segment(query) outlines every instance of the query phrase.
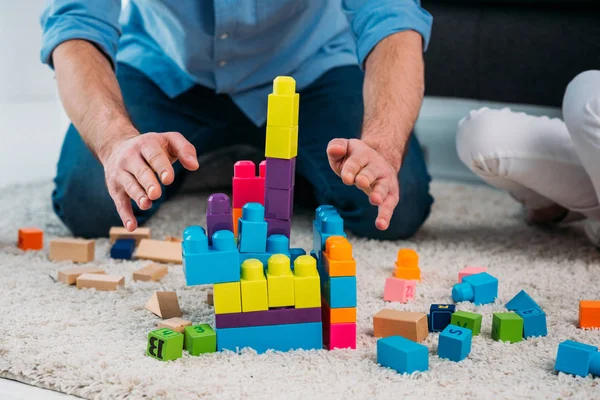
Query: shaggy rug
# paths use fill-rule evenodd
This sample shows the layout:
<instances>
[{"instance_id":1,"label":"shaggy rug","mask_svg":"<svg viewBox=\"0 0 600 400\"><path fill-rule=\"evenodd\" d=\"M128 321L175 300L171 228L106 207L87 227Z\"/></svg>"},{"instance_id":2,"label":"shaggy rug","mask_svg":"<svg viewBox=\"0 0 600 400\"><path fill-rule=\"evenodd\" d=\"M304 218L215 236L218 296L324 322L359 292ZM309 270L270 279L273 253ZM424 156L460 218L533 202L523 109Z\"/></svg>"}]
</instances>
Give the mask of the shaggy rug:
<instances>
[{"instance_id":1,"label":"shaggy rug","mask_svg":"<svg viewBox=\"0 0 600 400\"><path fill-rule=\"evenodd\" d=\"M358 267L358 349L258 354L248 350L239 355L228 352L193 357L186 354L177 361L164 363L145 356L147 333L155 328L158 318L143 308L154 290L177 290L184 316L195 323L214 322L212 308L205 303L208 287L186 287L181 266L169 266L169 274L160 282L132 282L132 272L147 262L110 260L109 244L106 239L97 240L95 264L110 273L126 275L126 286L114 293L75 288L53 281L57 270L70 264L49 262L47 250L25 253L14 247L19 226L37 226L44 229L46 244L50 238L69 235L51 211L49 200L52 184L46 183L7 187L0 194L0 309L3 313L0 328L0 376L88 398L165 398L178 399L198 397L249 398L440 398L455 399L508 398L600 398L599 382L591 378L577 378L553 372L557 345L566 338L600 346L599 331L582 331L576 327L579 299L597 299L600 277L599 254L587 241L578 226L542 230L523 224L519 206L502 193L486 188L443 183L432 185L436 201L431 219L413 240L402 242L380 242L351 238ZM451 289L457 278L457 271L466 265L485 265L500 281L500 294L496 304L477 307L467 303L458 304L460 310L476 311L484 314L482 334L474 338L471 355L459 364L437 358L438 334L431 334L424 344L430 348L430 370L403 376L376 364L376 341L372 333L372 314L385 307L426 313L431 303L451 303ZM526 289L547 312L549 336L511 344L496 342L490 338L492 312L504 311L503 305L520 289ZM382 299L385 278L392 274L396 252L402 246L418 250L423 279L417 288L417 298L407 304L386 304ZM179 234L188 224L203 224L207 195L183 195L166 204L149 224L155 238ZM292 246L311 247L311 213L303 212L294 219Z\"/></svg>"}]
</instances>

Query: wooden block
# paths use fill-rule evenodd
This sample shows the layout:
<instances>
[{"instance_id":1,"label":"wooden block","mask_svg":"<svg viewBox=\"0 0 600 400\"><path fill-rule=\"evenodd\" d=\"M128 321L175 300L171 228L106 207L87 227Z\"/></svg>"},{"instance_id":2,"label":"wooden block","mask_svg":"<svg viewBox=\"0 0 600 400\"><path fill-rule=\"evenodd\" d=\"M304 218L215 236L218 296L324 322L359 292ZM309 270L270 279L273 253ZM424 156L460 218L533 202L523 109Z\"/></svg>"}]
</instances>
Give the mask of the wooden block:
<instances>
[{"instance_id":1,"label":"wooden block","mask_svg":"<svg viewBox=\"0 0 600 400\"><path fill-rule=\"evenodd\" d=\"M133 277L134 281L158 281L164 277L168 273L168 269L166 265L157 264L153 263L142 268L138 270L133 273Z\"/></svg>"},{"instance_id":2,"label":"wooden block","mask_svg":"<svg viewBox=\"0 0 600 400\"><path fill-rule=\"evenodd\" d=\"M151 235L150 228L146 227L140 227L136 229L132 232L129 232L126 228L122 227L111 227L109 233L110 242L113 243L119 239L136 239L136 246L143 239L150 239Z\"/></svg>"},{"instance_id":3,"label":"wooden block","mask_svg":"<svg viewBox=\"0 0 600 400\"><path fill-rule=\"evenodd\" d=\"M214 305L214 297L213 292L208 292L207 295L207 301L206 299L207 304L212 305Z\"/></svg>"},{"instance_id":4,"label":"wooden block","mask_svg":"<svg viewBox=\"0 0 600 400\"><path fill-rule=\"evenodd\" d=\"M177 297L176 292L170 291L156 291L149 300L146 305L146 309L152 312L161 318L165 319L182 316Z\"/></svg>"},{"instance_id":5,"label":"wooden block","mask_svg":"<svg viewBox=\"0 0 600 400\"><path fill-rule=\"evenodd\" d=\"M168 236L166 236L165 239L165 241L172 242L182 243L183 241L183 239L178 237Z\"/></svg>"},{"instance_id":6,"label":"wooden block","mask_svg":"<svg viewBox=\"0 0 600 400\"><path fill-rule=\"evenodd\" d=\"M67 238L53 239L50 243L49 259L53 261L62 261L67 260L84 263L93 261L95 257L95 241L93 240Z\"/></svg>"},{"instance_id":7,"label":"wooden block","mask_svg":"<svg viewBox=\"0 0 600 400\"><path fill-rule=\"evenodd\" d=\"M158 322L158 328L168 328L179 333L184 333L186 327L192 325L191 321L188 321L178 317L173 317L175 318L171 318Z\"/></svg>"},{"instance_id":8,"label":"wooden block","mask_svg":"<svg viewBox=\"0 0 600 400\"><path fill-rule=\"evenodd\" d=\"M373 319L374 327L374 337L387 337L397 335L401 336L416 342L421 342L427 338L428 334L428 328L427 315L423 313L402 311L387 309L383 309L374 315Z\"/></svg>"},{"instance_id":9,"label":"wooden block","mask_svg":"<svg viewBox=\"0 0 600 400\"><path fill-rule=\"evenodd\" d=\"M89 273L85 273L76 278L76 284L78 288L94 288L101 291L112 291L116 290L119 285L124 287L124 277L122 276L99 274Z\"/></svg>"},{"instance_id":10,"label":"wooden block","mask_svg":"<svg viewBox=\"0 0 600 400\"><path fill-rule=\"evenodd\" d=\"M105 270L95 267L74 267L62 269L58 271L58 281L65 283L69 285L74 285L78 277L83 274L105 274Z\"/></svg>"},{"instance_id":11,"label":"wooden block","mask_svg":"<svg viewBox=\"0 0 600 400\"><path fill-rule=\"evenodd\" d=\"M182 264L182 247L180 243L148 239L142 239L140 242L134 257L140 259L145 259L163 263Z\"/></svg>"},{"instance_id":12,"label":"wooden block","mask_svg":"<svg viewBox=\"0 0 600 400\"><path fill-rule=\"evenodd\" d=\"M18 230L18 241L17 246L22 250L41 250L43 247L43 230L36 228L22 228Z\"/></svg>"}]
</instances>

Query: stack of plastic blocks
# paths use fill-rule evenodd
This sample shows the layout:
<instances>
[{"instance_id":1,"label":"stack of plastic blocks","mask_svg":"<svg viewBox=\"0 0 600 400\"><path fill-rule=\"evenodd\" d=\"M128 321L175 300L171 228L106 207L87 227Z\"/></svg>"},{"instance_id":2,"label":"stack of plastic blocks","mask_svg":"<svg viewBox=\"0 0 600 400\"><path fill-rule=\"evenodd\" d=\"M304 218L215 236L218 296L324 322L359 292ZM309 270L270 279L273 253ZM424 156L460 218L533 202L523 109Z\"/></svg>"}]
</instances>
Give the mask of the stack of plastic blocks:
<instances>
[{"instance_id":1,"label":"stack of plastic blocks","mask_svg":"<svg viewBox=\"0 0 600 400\"><path fill-rule=\"evenodd\" d=\"M394 270L394 276L386 278L384 293L384 301L405 303L414 298L416 294L416 287L417 283L420 279L420 270L418 264L418 256L417 252L411 249L400 249L397 254L396 266Z\"/></svg>"},{"instance_id":2,"label":"stack of plastic blocks","mask_svg":"<svg viewBox=\"0 0 600 400\"><path fill-rule=\"evenodd\" d=\"M233 205L232 219L234 236L238 237L238 221L242 214L242 207L248 203L259 203L264 206L266 164L265 160L259 164L259 175L256 177L256 167L253 161L242 160L234 163L234 176L232 179ZM207 215L207 224L208 222L208 213Z\"/></svg>"}]
</instances>

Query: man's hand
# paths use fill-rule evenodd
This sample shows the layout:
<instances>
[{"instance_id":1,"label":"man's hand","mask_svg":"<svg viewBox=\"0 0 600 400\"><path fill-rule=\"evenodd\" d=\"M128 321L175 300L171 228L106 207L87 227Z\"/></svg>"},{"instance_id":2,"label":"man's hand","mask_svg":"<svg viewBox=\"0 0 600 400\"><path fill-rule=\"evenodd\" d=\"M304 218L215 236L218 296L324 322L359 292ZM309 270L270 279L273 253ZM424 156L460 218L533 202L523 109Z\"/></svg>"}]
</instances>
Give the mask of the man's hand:
<instances>
[{"instance_id":1,"label":"man's hand","mask_svg":"<svg viewBox=\"0 0 600 400\"><path fill-rule=\"evenodd\" d=\"M330 165L334 172L340 176L345 185L355 185L367 195L371 204L378 207L378 216L375 223L377 228L381 230L387 229L399 199L398 167L393 166L383 155L364 141L357 139L338 139L329 141L327 152Z\"/></svg>"},{"instance_id":2,"label":"man's hand","mask_svg":"<svg viewBox=\"0 0 600 400\"><path fill-rule=\"evenodd\" d=\"M167 133L148 133L141 135L137 133L124 137L98 155L104 167L107 187L124 225L130 232L137 228L137 221L133 213L131 199L133 199L141 210L148 210L152 205L152 201L160 198L162 191L156 175L164 185L170 185L174 180L175 176L172 164L178 159L187 170L198 170L198 162L195 148L180 133L174 132Z\"/></svg>"}]
</instances>

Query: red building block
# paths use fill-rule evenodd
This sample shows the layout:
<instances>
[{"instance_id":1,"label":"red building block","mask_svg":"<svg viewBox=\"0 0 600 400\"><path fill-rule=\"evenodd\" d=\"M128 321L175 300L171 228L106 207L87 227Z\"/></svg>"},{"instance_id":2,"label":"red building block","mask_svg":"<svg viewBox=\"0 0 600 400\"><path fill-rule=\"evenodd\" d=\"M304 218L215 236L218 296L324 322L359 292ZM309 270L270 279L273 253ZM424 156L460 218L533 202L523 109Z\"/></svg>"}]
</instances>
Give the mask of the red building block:
<instances>
[{"instance_id":1,"label":"red building block","mask_svg":"<svg viewBox=\"0 0 600 400\"><path fill-rule=\"evenodd\" d=\"M324 345L328 350L349 348L356 349L356 323L339 323L335 324L331 324L323 325L324 337L323 337Z\"/></svg>"},{"instance_id":2,"label":"red building block","mask_svg":"<svg viewBox=\"0 0 600 400\"><path fill-rule=\"evenodd\" d=\"M234 175L232 183L233 189L233 208L242 208L246 203L253 202L264 205L266 166L266 161L262 161L259 166L259 174L257 177L255 164L251 161L243 160L234 163Z\"/></svg>"},{"instance_id":3,"label":"red building block","mask_svg":"<svg viewBox=\"0 0 600 400\"><path fill-rule=\"evenodd\" d=\"M43 231L37 228L21 228L18 232L18 247L23 250L41 250L43 247Z\"/></svg>"}]
</instances>

